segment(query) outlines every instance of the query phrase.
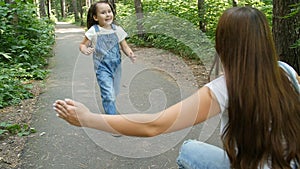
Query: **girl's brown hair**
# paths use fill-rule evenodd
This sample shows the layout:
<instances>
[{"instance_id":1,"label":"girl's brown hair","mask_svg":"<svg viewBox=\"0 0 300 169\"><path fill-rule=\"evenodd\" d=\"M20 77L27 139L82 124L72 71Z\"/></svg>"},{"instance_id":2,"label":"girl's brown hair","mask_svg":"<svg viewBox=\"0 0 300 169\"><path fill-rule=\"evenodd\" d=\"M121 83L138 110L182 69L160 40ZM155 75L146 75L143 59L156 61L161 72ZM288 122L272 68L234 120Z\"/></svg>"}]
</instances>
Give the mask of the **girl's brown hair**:
<instances>
[{"instance_id":1,"label":"girl's brown hair","mask_svg":"<svg viewBox=\"0 0 300 169\"><path fill-rule=\"evenodd\" d=\"M99 1L98 1L92 4L89 9L88 11L87 20L87 29L88 29L92 26L96 24L98 24L98 22L94 20L94 17L93 16L97 15L97 4L101 3L105 3L109 5L113 13L114 17L114 19L116 14L115 9L111 3L107 0L101 0Z\"/></svg>"},{"instance_id":2,"label":"girl's brown hair","mask_svg":"<svg viewBox=\"0 0 300 169\"><path fill-rule=\"evenodd\" d=\"M255 169L261 166L268 161L272 169L290 168L290 161L295 160L299 165L300 159L300 100L299 95L292 86L284 71L280 69L277 62L278 58L275 50L273 38L265 15L257 9L249 7L235 7L229 9L224 12L219 21L216 32L216 50L221 59L224 68L229 100L228 107L229 121L222 135L223 143L232 165L231 167L237 169Z\"/></svg>"}]
</instances>

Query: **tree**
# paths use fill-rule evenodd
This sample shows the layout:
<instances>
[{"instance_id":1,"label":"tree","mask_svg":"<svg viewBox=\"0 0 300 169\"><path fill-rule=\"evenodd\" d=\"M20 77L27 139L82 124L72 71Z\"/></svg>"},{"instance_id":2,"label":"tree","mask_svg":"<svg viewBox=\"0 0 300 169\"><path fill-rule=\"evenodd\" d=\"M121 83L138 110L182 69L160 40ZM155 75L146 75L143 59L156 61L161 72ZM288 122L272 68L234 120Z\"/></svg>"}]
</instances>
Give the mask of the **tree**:
<instances>
[{"instance_id":1,"label":"tree","mask_svg":"<svg viewBox=\"0 0 300 169\"><path fill-rule=\"evenodd\" d=\"M90 1L92 0L86 0L86 3L85 3L87 7L90 7L92 2Z\"/></svg>"},{"instance_id":2,"label":"tree","mask_svg":"<svg viewBox=\"0 0 300 169\"><path fill-rule=\"evenodd\" d=\"M205 18L205 11L204 0L198 0L197 6L198 4L198 10L199 24L199 28L202 32L206 32L206 27L205 20L204 16Z\"/></svg>"},{"instance_id":3,"label":"tree","mask_svg":"<svg viewBox=\"0 0 300 169\"><path fill-rule=\"evenodd\" d=\"M40 17L46 17L45 4L45 0L40 0L39 7L39 11Z\"/></svg>"},{"instance_id":4,"label":"tree","mask_svg":"<svg viewBox=\"0 0 300 169\"><path fill-rule=\"evenodd\" d=\"M280 59L288 63L295 68L298 73L300 72L300 47L295 46L295 44L300 38L299 24L300 18L300 14L299 9L294 9L292 5L299 3L299 0L273 0L273 34L278 55L279 55ZM296 10L296 12L294 12L291 16L291 11L295 11Z\"/></svg>"},{"instance_id":5,"label":"tree","mask_svg":"<svg viewBox=\"0 0 300 169\"><path fill-rule=\"evenodd\" d=\"M135 8L136 15L137 19L137 25L138 35L141 39L142 38L145 36L144 29L142 23L143 17L144 19L143 12L142 4L141 0L134 0Z\"/></svg>"},{"instance_id":6,"label":"tree","mask_svg":"<svg viewBox=\"0 0 300 169\"><path fill-rule=\"evenodd\" d=\"M60 0L61 11L60 9L61 13L61 17L64 18L66 17L66 5L65 0Z\"/></svg>"},{"instance_id":7,"label":"tree","mask_svg":"<svg viewBox=\"0 0 300 169\"><path fill-rule=\"evenodd\" d=\"M51 17L51 1L50 0L46 0L47 11L47 15L50 20Z\"/></svg>"},{"instance_id":8,"label":"tree","mask_svg":"<svg viewBox=\"0 0 300 169\"><path fill-rule=\"evenodd\" d=\"M77 1L76 0L72 0L73 13L74 13L75 22L80 22L79 14L77 5Z\"/></svg>"},{"instance_id":9,"label":"tree","mask_svg":"<svg viewBox=\"0 0 300 169\"><path fill-rule=\"evenodd\" d=\"M83 0L78 0L78 5L80 6L78 6L80 17L80 25L83 26L84 26L83 15L84 11L83 10L83 6L86 5L82 3L84 3Z\"/></svg>"},{"instance_id":10,"label":"tree","mask_svg":"<svg viewBox=\"0 0 300 169\"><path fill-rule=\"evenodd\" d=\"M234 7L237 6L237 0L232 0L232 4Z\"/></svg>"}]
</instances>

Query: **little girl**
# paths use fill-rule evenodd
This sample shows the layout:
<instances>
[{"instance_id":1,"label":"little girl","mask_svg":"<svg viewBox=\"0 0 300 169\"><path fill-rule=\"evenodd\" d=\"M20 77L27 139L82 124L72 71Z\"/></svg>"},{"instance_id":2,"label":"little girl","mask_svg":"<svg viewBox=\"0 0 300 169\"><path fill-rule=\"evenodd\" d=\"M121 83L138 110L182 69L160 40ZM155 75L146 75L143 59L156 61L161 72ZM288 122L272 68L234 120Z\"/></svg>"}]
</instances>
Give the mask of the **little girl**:
<instances>
[{"instance_id":1,"label":"little girl","mask_svg":"<svg viewBox=\"0 0 300 169\"><path fill-rule=\"evenodd\" d=\"M86 55L93 53L93 57L94 67L99 87L100 87L102 102L103 107L106 114L114 115L117 114L115 103L116 97L119 92L120 81L121 75L121 58L120 47L125 54L134 62L136 58L133 52L128 45L125 39L127 37L127 33L119 26L113 24L114 18L114 9L110 3L106 0L106 1L101 0L93 4L89 9L87 19L87 26L88 30L85 34L85 36L83 40L80 44L79 48L82 53Z\"/></svg>"}]
</instances>

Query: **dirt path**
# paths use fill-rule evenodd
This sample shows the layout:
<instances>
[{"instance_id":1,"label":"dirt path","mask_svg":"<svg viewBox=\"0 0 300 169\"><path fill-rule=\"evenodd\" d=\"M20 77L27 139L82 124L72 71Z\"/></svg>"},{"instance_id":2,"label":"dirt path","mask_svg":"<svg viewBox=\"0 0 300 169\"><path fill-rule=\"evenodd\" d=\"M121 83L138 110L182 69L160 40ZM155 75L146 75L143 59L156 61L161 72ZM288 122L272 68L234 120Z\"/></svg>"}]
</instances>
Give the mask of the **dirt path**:
<instances>
[{"instance_id":1,"label":"dirt path","mask_svg":"<svg viewBox=\"0 0 300 169\"><path fill-rule=\"evenodd\" d=\"M54 100L67 97L82 101L89 106L92 111L97 112L102 111L99 95L99 91L95 82L91 59L78 53L78 45L83 35L83 29L64 23L58 23L56 33L57 38L55 50L55 54L50 63L51 74L42 93L39 89L42 87L36 86L36 98L24 101L21 105L8 108L1 110L1 121L5 120L29 122L38 132L28 137L10 137L1 139L0 168L45 168L49 169L64 168L68 169L95 168L154 168L177 168L176 159L179 147L183 140L190 138L210 142L220 146L217 131L218 120L213 120L210 125L203 126L199 125L193 128L174 133L151 138L139 138L127 137L115 138L107 133L92 130L73 127L58 119L52 109L52 104ZM121 93L117 101L117 106L121 113L140 112L153 113L173 104L189 95L206 82L206 70L195 60L184 60L169 52L158 49L132 47L139 60L133 65L125 56L122 63L123 69L121 88Z\"/></svg>"}]
</instances>

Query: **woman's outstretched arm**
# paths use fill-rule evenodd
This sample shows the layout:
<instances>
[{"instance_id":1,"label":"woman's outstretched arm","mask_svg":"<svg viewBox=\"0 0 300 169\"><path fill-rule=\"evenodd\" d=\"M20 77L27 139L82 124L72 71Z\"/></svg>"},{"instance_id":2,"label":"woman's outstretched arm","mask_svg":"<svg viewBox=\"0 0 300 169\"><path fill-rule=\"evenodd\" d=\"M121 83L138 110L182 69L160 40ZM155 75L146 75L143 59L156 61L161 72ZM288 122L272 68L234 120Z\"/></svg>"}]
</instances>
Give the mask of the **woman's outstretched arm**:
<instances>
[{"instance_id":1,"label":"woman's outstretched arm","mask_svg":"<svg viewBox=\"0 0 300 169\"><path fill-rule=\"evenodd\" d=\"M54 104L54 108L58 116L71 124L76 126L92 128L113 133L120 133L124 135L132 136L149 137L161 134L175 131L183 129L194 125L204 121L208 118L217 114L220 112L219 106L213 95L208 87L203 87L197 91L197 92L180 102L160 112L153 114L134 114L112 115L99 114L91 113L87 107L80 103L69 99L63 100L57 100Z\"/></svg>"}]
</instances>

